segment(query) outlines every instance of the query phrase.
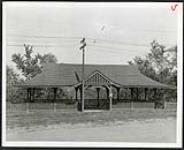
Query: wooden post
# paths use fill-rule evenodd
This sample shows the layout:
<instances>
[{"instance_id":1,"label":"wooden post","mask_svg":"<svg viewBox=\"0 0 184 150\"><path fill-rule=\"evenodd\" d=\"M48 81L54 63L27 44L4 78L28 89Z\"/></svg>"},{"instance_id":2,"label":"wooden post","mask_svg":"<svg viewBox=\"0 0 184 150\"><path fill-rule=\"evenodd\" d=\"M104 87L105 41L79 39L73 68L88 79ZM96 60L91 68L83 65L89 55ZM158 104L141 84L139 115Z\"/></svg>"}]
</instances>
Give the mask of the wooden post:
<instances>
[{"instance_id":1,"label":"wooden post","mask_svg":"<svg viewBox=\"0 0 184 150\"><path fill-rule=\"evenodd\" d=\"M29 106L30 96L30 92L29 94L30 90L31 89L27 88L27 93L26 106L26 113L29 113Z\"/></svg>"},{"instance_id":2,"label":"wooden post","mask_svg":"<svg viewBox=\"0 0 184 150\"><path fill-rule=\"evenodd\" d=\"M117 92L117 102L119 102L120 98L120 88L116 88Z\"/></svg>"},{"instance_id":3,"label":"wooden post","mask_svg":"<svg viewBox=\"0 0 184 150\"><path fill-rule=\"evenodd\" d=\"M78 110L81 111L82 111L82 101L81 103L82 99L82 88L80 87L79 86L80 98L78 102Z\"/></svg>"},{"instance_id":4,"label":"wooden post","mask_svg":"<svg viewBox=\"0 0 184 150\"><path fill-rule=\"evenodd\" d=\"M133 88L130 88L131 92L131 101L133 98Z\"/></svg>"},{"instance_id":5,"label":"wooden post","mask_svg":"<svg viewBox=\"0 0 184 150\"><path fill-rule=\"evenodd\" d=\"M35 94L35 88L33 88L32 91L32 102L34 102Z\"/></svg>"},{"instance_id":6,"label":"wooden post","mask_svg":"<svg viewBox=\"0 0 184 150\"><path fill-rule=\"evenodd\" d=\"M166 90L162 89L162 97L161 97L163 101L164 105L164 109L163 107L164 110L166 108L166 104L165 91Z\"/></svg>"},{"instance_id":7,"label":"wooden post","mask_svg":"<svg viewBox=\"0 0 184 150\"><path fill-rule=\"evenodd\" d=\"M138 102L139 94L138 92L139 92L137 87L136 90L136 99Z\"/></svg>"},{"instance_id":8,"label":"wooden post","mask_svg":"<svg viewBox=\"0 0 184 150\"><path fill-rule=\"evenodd\" d=\"M84 105L85 101L84 103L85 99L85 95L84 88L84 78L83 81L82 88L82 92L81 105L81 111L84 112L84 107L85 103Z\"/></svg>"},{"instance_id":9,"label":"wooden post","mask_svg":"<svg viewBox=\"0 0 184 150\"><path fill-rule=\"evenodd\" d=\"M110 100L110 87L106 86L104 86L106 90L107 102L109 104L108 107L109 111L110 110L112 106L112 97Z\"/></svg>"},{"instance_id":10,"label":"wooden post","mask_svg":"<svg viewBox=\"0 0 184 150\"><path fill-rule=\"evenodd\" d=\"M109 99L109 90L106 86L105 88L106 88L107 99Z\"/></svg>"},{"instance_id":11,"label":"wooden post","mask_svg":"<svg viewBox=\"0 0 184 150\"><path fill-rule=\"evenodd\" d=\"M49 100L49 88L47 86L46 91L46 102L50 101Z\"/></svg>"},{"instance_id":12,"label":"wooden post","mask_svg":"<svg viewBox=\"0 0 184 150\"><path fill-rule=\"evenodd\" d=\"M109 99L110 101L109 110L112 110L112 99L113 95L112 94L112 89L110 85L109 90Z\"/></svg>"},{"instance_id":13,"label":"wooden post","mask_svg":"<svg viewBox=\"0 0 184 150\"><path fill-rule=\"evenodd\" d=\"M165 104L164 91L163 89L160 89L160 94L159 92L160 96L159 94L159 100L160 100L162 105L162 109L166 108L165 107Z\"/></svg>"},{"instance_id":14,"label":"wooden post","mask_svg":"<svg viewBox=\"0 0 184 150\"><path fill-rule=\"evenodd\" d=\"M30 94L31 90L32 89L28 88L28 101L30 104L31 101L31 99Z\"/></svg>"},{"instance_id":15,"label":"wooden post","mask_svg":"<svg viewBox=\"0 0 184 150\"><path fill-rule=\"evenodd\" d=\"M56 100L57 92L57 88L53 88L54 95L53 100L53 104Z\"/></svg>"},{"instance_id":16,"label":"wooden post","mask_svg":"<svg viewBox=\"0 0 184 150\"><path fill-rule=\"evenodd\" d=\"M133 109L133 88L129 88L131 89L131 97L130 106L131 104L130 108Z\"/></svg>"},{"instance_id":17,"label":"wooden post","mask_svg":"<svg viewBox=\"0 0 184 150\"><path fill-rule=\"evenodd\" d=\"M157 99L156 101L157 96L156 98L157 93L157 89L155 88L153 89L154 93L154 108L156 108L156 103Z\"/></svg>"},{"instance_id":18,"label":"wooden post","mask_svg":"<svg viewBox=\"0 0 184 150\"><path fill-rule=\"evenodd\" d=\"M149 89L145 88L145 100L147 100L147 90Z\"/></svg>"},{"instance_id":19,"label":"wooden post","mask_svg":"<svg viewBox=\"0 0 184 150\"><path fill-rule=\"evenodd\" d=\"M29 88L27 88L27 93L26 104L29 100Z\"/></svg>"},{"instance_id":20,"label":"wooden post","mask_svg":"<svg viewBox=\"0 0 184 150\"><path fill-rule=\"evenodd\" d=\"M30 87L29 97L29 101L32 102L32 89Z\"/></svg>"},{"instance_id":21,"label":"wooden post","mask_svg":"<svg viewBox=\"0 0 184 150\"><path fill-rule=\"evenodd\" d=\"M75 88L75 90L76 102L78 101L78 88Z\"/></svg>"},{"instance_id":22,"label":"wooden post","mask_svg":"<svg viewBox=\"0 0 184 150\"><path fill-rule=\"evenodd\" d=\"M98 101L97 107L99 108L100 107L99 96L100 88L96 88L97 94L97 103Z\"/></svg>"},{"instance_id":23,"label":"wooden post","mask_svg":"<svg viewBox=\"0 0 184 150\"><path fill-rule=\"evenodd\" d=\"M82 95L81 104L82 102L81 106L81 110L83 113L84 109L84 104L85 98L85 94L84 90L85 86L84 84L85 84L84 74L85 68L84 70L85 56L85 47L86 45L85 38L84 38L79 42L83 44L80 48L81 51L82 49Z\"/></svg>"},{"instance_id":24,"label":"wooden post","mask_svg":"<svg viewBox=\"0 0 184 150\"><path fill-rule=\"evenodd\" d=\"M110 109L110 105L109 94L109 87L105 86L104 86L106 90L107 98L107 100L109 104L108 108Z\"/></svg>"},{"instance_id":25,"label":"wooden post","mask_svg":"<svg viewBox=\"0 0 184 150\"><path fill-rule=\"evenodd\" d=\"M158 89L154 88L154 95L156 98L157 91L157 90Z\"/></svg>"},{"instance_id":26,"label":"wooden post","mask_svg":"<svg viewBox=\"0 0 184 150\"><path fill-rule=\"evenodd\" d=\"M77 110L79 110L78 107L79 103L78 98L78 87L76 87L75 90L75 94L77 105Z\"/></svg>"},{"instance_id":27,"label":"wooden post","mask_svg":"<svg viewBox=\"0 0 184 150\"><path fill-rule=\"evenodd\" d=\"M56 111L56 102L55 104L56 100L57 92L57 88L53 88L54 95L53 100L53 104L54 108L53 109L55 113Z\"/></svg>"}]
</instances>

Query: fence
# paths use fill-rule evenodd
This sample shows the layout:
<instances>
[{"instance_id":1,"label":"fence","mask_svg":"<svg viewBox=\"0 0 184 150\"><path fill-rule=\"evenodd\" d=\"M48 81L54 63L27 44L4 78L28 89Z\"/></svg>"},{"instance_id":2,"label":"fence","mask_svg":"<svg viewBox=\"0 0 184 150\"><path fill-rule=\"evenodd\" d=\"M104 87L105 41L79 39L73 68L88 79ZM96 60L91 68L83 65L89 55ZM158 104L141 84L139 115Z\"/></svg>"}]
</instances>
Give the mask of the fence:
<instances>
[{"instance_id":1,"label":"fence","mask_svg":"<svg viewBox=\"0 0 184 150\"><path fill-rule=\"evenodd\" d=\"M59 103L27 103L15 104L7 103L7 112L25 112L38 111L45 110L50 111L54 111L71 110L77 110L77 103L68 105L67 104ZM154 109L155 107L155 103L153 102L122 102L114 105L112 105L112 110L113 108L124 109ZM165 109L175 109L175 111L177 107L177 103L175 102L165 102L164 110Z\"/></svg>"},{"instance_id":2,"label":"fence","mask_svg":"<svg viewBox=\"0 0 184 150\"><path fill-rule=\"evenodd\" d=\"M38 111L45 110L50 111L48 110L53 111L66 110L77 109L77 108L76 104L70 105L68 105L60 103L28 103L14 104L8 103L6 109L7 107L7 112L25 112Z\"/></svg>"},{"instance_id":3,"label":"fence","mask_svg":"<svg viewBox=\"0 0 184 150\"><path fill-rule=\"evenodd\" d=\"M154 102L122 102L115 105L112 105L112 108L125 108L132 109L139 108L143 109L147 108L151 109L149 108L154 108L155 105Z\"/></svg>"},{"instance_id":4,"label":"fence","mask_svg":"<svg viewBox=\"0 0 184 150\"><path fill-rule=\"evenodd\" d=\"M176 111L177 107L177 103L175 102L165 102L165 109L175 109Z\"/></svg>"}]
</instances>

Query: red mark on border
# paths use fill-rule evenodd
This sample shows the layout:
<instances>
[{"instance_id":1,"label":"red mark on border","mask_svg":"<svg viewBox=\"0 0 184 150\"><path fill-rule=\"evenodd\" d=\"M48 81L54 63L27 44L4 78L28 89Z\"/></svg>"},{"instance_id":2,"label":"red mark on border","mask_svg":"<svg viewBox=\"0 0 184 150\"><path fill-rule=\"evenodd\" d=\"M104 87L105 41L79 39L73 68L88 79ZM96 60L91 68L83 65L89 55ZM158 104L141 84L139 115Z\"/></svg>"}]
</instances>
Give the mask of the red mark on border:
<instances>
[{"instance_id":1,"label":"red mark on border","mask_svg":"<svg viewBox=\"0 0 184 150\"><path fill-rule=\"evenodd\" d=\"M177 6L179 5L177 4L173 5L171 5L171 10L174 11L175 11Z\"/></svg>"}]
</instances>

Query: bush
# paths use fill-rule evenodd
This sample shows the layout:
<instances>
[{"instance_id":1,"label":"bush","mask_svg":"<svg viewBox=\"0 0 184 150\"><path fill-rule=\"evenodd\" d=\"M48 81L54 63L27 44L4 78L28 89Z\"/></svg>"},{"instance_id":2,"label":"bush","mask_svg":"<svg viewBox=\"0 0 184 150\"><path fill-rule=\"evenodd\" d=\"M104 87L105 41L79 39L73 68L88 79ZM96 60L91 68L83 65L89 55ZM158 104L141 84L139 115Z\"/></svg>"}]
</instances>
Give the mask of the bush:
<instances>
[{"instance_id":1,"label":"bush","mask_svg":"<svg viewBox=\"0 0 184 150\"><path fill-rule=\"evenodd\" d=\"M15 73L13 69L7 66L6 72L7 74L6 91L6 96L7 102L15 103L19 103L24 101L24 93L23 89L20 88L15 86L15 85L20 83L24 81L20 79L18 74Z\"/></svg>"},{"instance_id":2,"label":"bush","mask_svg":"<svg viewBox=\"0 0 184 150\"><path fill-rule=\"evenodd\" d=\"M24 95L24 91L22 89L12 86L14 85L11 85L7 86L7 102L14 103L20 103L24 102L25 98Z\"/></svg>"}]
</instances>

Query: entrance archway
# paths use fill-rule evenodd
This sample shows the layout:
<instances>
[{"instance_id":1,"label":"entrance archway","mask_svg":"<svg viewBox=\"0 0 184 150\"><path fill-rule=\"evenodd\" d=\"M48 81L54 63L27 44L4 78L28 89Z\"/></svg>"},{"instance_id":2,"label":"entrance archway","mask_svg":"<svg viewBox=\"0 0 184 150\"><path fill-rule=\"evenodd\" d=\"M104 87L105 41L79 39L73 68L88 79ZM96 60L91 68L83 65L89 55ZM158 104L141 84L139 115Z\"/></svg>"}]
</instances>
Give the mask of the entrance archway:
<instances>
[{"instance_id":1,"label":"entrance archway","mask_svg":"<svg viewBox=\"0 0 184 150\"><path fill-rule=\"evenodd\" d=\"M99 71L95 71L90 75L89 75L87 79L85 81L85 94L87 90L92 90L92 89L97 93L92 95L94 96L92 98L88 98L84 97L84 110L88 110L90 109L94 110L95 109L110 110L112 106L112 98L111 94L112 92L111 88L112 82L104 75ZM100 92L102 89L106 91L106 98L100 98ZM81 96L80 96L80 100L78 102L78 110L81 111L81 107L82 103L81 100ZM82 87L81 85L82 84L78 85L78 89L80 90L80 95L82 94Z\"/></svg>"},{"instance_id":2,"label":"entrance archway","mask_svg":"<svg viewBox=\"0 0 184 150\"><path fill-rule=\"evenodd\" d=\"M107 86L103 85L104 86L91 86L85 89L85 96L86 94L84 104L84 109L89 109L96 110L94 109L103 110L108 110L109 108L110 103L109 96L109 88Z\"/></svg>"}]
</instances>

